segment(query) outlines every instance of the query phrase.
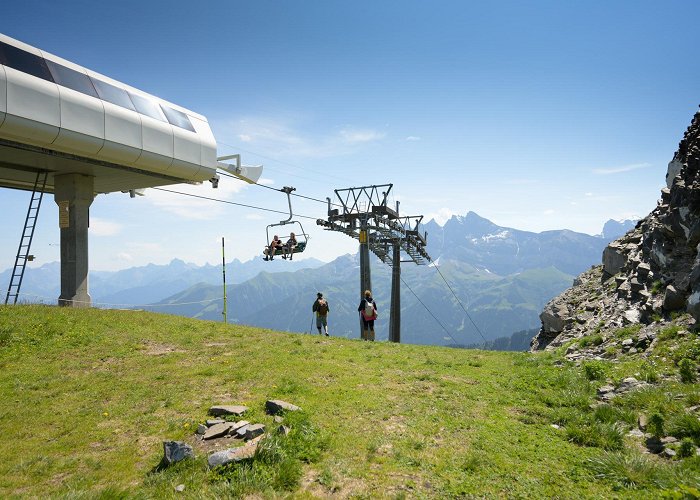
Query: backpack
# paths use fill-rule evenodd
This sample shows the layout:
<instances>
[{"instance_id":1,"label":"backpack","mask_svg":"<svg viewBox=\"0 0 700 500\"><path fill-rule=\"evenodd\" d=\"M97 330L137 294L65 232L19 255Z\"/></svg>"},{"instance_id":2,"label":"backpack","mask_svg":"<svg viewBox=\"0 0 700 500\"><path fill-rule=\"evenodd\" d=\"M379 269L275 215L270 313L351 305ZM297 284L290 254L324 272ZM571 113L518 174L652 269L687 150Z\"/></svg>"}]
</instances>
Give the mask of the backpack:
<instances>
[{"instance_id":1,"label":"backpack","mask_svg":"<svg viewBox=\"0 0 700 500\"><path fill-rule=\"evenodd\" d=\"M327 314L329 309L328 304L324 299L322 299L318 301L318 306L317 311L319 315L324 316Z\"/></svg>"},{"instance_id":2,"label":"backpack","mask_svg":"<svg viewBox=\"0 0 700 500\"><path fill-rule=\"evenodd\" d=\"M364 315L366 319L374 318L375 314L374 303L366 299L365 300Z\"/></svg>"}]
</instances>

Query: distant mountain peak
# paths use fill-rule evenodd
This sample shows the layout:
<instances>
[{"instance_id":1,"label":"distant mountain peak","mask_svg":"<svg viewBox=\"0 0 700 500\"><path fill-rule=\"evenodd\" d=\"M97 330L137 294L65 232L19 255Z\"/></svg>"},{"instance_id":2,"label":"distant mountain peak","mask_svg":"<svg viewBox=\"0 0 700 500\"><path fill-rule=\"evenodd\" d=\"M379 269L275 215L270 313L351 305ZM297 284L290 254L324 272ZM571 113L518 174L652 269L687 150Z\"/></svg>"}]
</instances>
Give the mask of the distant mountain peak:
<instances>
[{"instance_id":1,"label":"distant mountain peak","mask_svg":"<svg viewBox=\"0 0 700 500\"><path fill-rule=\"evenodd\" d=\"M609 219L604 225L602 231L598 236L599 236L607 240L613 240L623 235L635 227L640 218L632 218L628 219L619 220Z\"/></svg>"}]
</instances>

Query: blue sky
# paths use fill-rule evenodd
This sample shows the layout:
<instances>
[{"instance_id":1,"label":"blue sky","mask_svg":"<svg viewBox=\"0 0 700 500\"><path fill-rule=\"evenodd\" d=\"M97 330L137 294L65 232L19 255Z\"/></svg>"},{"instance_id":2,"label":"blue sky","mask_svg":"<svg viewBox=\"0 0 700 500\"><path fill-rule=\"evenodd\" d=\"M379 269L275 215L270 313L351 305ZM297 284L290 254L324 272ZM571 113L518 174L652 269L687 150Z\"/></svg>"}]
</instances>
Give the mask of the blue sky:
<instances>
[{"instance_id":1,"label":"blue sky","mask_svg":"<svg viewBox=\"0 0 700 500\"><path fill-rule=\"evenodd\" d=\"M646 215L655 207L669 162L699 103L700 61L695 57L700 3L695 1L541 2L388 1L124 2L41 2L28 0L3 9L1 32L207 116L217 139L220 155L241 152L245 164L264 164L263 182L272 187L295 186L298 194L323 199L337 189L363 185L391 183L404 215L422 214L443 223L449 216L474 211L500 225L533 231L567 228L595 235L606 220ZM90 264L93 270L112 270L178 258L199 264L220 262L220 237L227 239L227 260L257 257L265 242L265 225L286 218L281 215L148 190L146 197L131 199L120 193L98 196L91 207ZM305 255L325 260L356 250L356 242L342 235L320 231L312 220L326 215L324 204L293 198L294 211L311 219L300 219L312 237ZM1 189L0 194L0 270L13 265L30 193ZM173 189L284 211L287 198L273 191L224 178L217 191L206 185ZM33 249L36 266L59 259L57 212L52 196L45 197Z\"/></svg>"}]
</instances>

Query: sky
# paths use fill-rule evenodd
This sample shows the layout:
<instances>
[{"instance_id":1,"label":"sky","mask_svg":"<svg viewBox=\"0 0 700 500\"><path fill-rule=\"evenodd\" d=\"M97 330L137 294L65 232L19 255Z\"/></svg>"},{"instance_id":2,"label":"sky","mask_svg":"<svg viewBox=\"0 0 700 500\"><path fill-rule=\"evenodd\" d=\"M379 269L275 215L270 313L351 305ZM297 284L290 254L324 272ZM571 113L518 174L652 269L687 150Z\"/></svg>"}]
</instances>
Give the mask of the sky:
<instances>
[{"instance_id":1,"label":"sky","mask_svg":"<svg viewBox=\"0 0 700 500\"><path fill-rule=\"evenodd\" d=\"M342 234L320 230L314 220L326 217L326 196L338 201L333 190L376 184L393 184L389 200L400 201L401 215L419 215L443 223L451 217L473 211L499 225L534 232L564 228L597 235L607 220L646 216L654 208L665 184L666 167L700 103L700 59L696 58L698 1L493 1L263 1L189 2L179 1L65 2L24 0L2 9L0 32L206 116L217 140L218 155L241 153L243 164L263 165L262 187L223 177L217 190L207 183L198 186L176 185L170 189L271 210L288 211L287 198L278 189L289 185L306 198L292 197L293 212L310 238L304 256L327 261L357 250L357 242ZM90 269L114 270L179 259L201 265L221 263L221 238L226 240L226 260L259 258L266 241L266 226L287 219L288 215L148 189L142 198L116 193L96 196L90 215ZM31 193L0 188L0 270L14 264ZM50 194L44 198L32 248L34 267L59 260L58 210Z\"/></svg>"}]
</instances>

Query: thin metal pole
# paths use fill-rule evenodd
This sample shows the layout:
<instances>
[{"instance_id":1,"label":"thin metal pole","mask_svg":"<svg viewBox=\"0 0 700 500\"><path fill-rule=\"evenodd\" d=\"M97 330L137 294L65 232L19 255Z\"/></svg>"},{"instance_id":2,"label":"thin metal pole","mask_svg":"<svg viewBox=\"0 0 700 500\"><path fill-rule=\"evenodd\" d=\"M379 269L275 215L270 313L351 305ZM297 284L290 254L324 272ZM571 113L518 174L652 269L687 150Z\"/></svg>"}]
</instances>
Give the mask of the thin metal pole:
<instances>
[{"instance_id":1,"label":"thin metal pole","mask_svg":"<svg viewBox=\"0 0 700 500\"><path fill-rule=\"evenodd\" d=\"M225 244L224 237L222 237L222 260L223 282L223 315L224 323L227 323L227 297L226 284L225 261Z\"/></svg>"}]
</instances>

